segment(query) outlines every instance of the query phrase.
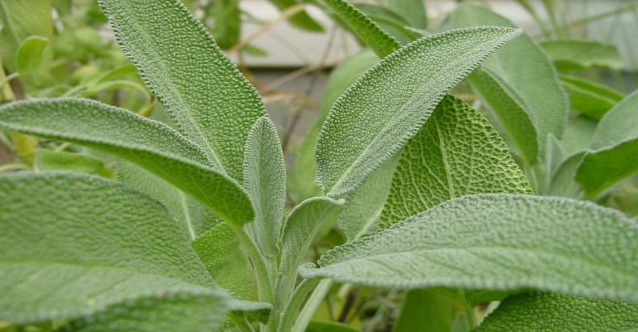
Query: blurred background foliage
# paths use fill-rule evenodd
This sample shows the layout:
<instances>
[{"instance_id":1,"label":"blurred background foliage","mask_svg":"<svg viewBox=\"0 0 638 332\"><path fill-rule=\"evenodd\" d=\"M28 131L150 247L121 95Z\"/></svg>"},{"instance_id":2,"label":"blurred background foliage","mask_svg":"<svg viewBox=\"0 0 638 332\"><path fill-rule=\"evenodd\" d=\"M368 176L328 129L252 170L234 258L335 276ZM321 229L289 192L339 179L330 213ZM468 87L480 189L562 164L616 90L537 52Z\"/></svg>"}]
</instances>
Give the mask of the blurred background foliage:
<instances>
[{"instance_id":1,"label":"blurred background foliage","mask_svg":"<svg viewBox=\"0 0 638 332\"><path fill-rule=\"evenodd\" d=\"M379 60L373 53L366 49L337 17L318 0L182 0L214 36L220 48L224 49L259 90L280 132L287 157L290 206L320 193L315 184L313 150L320 125L338 96L365 71ZM26 98L53 97L79 97L92 98L171 123L163 109L144 85L133 66L115 44L105 16L101 12L96 0L0 0L0 104ZM564 137L557 143L562 157L568 157L588 147L598 120L623 97L637 88L638 66L638 0L493 0L489 1L466 1L489 7L522 27L542 48L554 64L571 105L572 113ZM0 172L60 170L72 170L117 179L112 159L86 148L10 132L0 132ZM367 331L388 331L399 310L401 293L353 287L333 289L316 318L335 323L347 323ZM438 31L458 2L450 0L379 0L355 2L356 6L403 44L420 35ZM635 174L594 199L600 204L615 207L632 216L638 215L638 178ZM326 230L325 235L315 246L316 255L345 240L339 232ZM481 109L482 105L468 85L463 82L453 93ZM47 330L49 326L31 327L4 326L0 322L0 331ZM311 331L325 331L324 323L312 323ZM464 332L463 320L454 323ZM329 325L336 332L338 325Z\"/></svg>"}]
</instances>

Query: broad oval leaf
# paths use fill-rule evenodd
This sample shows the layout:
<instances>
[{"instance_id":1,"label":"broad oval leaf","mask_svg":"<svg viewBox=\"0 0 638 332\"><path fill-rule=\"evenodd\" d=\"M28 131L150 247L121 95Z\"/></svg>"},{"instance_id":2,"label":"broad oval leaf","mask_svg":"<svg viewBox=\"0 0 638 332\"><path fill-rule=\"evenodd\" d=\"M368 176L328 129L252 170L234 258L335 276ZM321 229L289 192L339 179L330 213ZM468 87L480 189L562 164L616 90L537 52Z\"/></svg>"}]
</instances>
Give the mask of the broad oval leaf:
<instances>
[{"instance_id":1,"label":"broad oval leaf","mask_svg":"<svg viewBox=\"0 0 638 332\"><path fill-rule=\"evenodd\" d=\"M474 332L544 331L551 327L552 332L571 332L592 331L603 332L636 331L638 327L638 305L634 303L625 303L613 301L595 300L562 295L542 293L525 293L510 297L503 301L496 310L487 317Z\"/></svg>"},{"instance_id":2,"label":"broad oval leaf","mask_svg":"<svg viewBox=\"0 0 638 332\"><path fill-rule=\"evenodd\" d=\"M301 274L306 278L324 277L343 282L382 287L417 288L436 286L458 288L492 290L506 290L535 289L566 294L638 302L638 244L635 240L638 229L638 222L627 217L617 211L585 202L562 198L504 194L484 194L463 197L446 202L419 215L397 224L387 230L331 250L319 259L320 268L302 267Z\"/></svg>"},{"instance_id":3,"label":"broad oval leaf","mask_svg":"<svg viewBox=\"0 0 638 332\"><path fill-rule=\"evenodd\" d=\"M462 101L452 96L446 96L435 109L431 117L414 137L410 139L402 151L401 159L393 177L389 196L381 216L381 226L386 227L420 213L445 201L465 195L484 193L531 193L531 188L523 173L511 156L504 142L487 120L478 112Z\"/></svg>"},{"instance_id":4,"label":"broad oval leaf","mask_svg":"<svg viewBox=\"0 0 638 332\"><path fill-rule=\"evenodd\" d=\"M141 332L172 331L207 332L213 331L226 317L228 306L220 297L213 294L202 292L186 292L182 291L159 295L155 294L113 305L92 315L75 320L55 331L58 332L128 332L132 331Z\"/></svg>"},{"instance_id":5,"label":"broad oval leaf","mask_svg":"<svg viewBox=\"0 0 638 332\"><path fill-rule=\"evenodd\" d=\"M252 206L244 190L233 180L212 167L211 161L200 147L186 139L169 127L159 122L139 116L129 111L86 99L61 98L59 99L39 99L12 103L0 107L0 127L11 130L76 143L114 154L137 164L156 174L194 197L227 221L241 224L252 221L254 213Z\"/></svg>"},{"instance_id":6,"label":"broad oval leaf","mask_svg":"<svg viewBox=\"0 0 638 332\"><path fill-rule=\"evenodd\" d=\"M179 0L155 1L125 0L100 0L99 3L108 17L118 42L139 71L144 81L167 109L183 134L206 149L206 153L230 176L241 182L243 157L246 139L253 123L265 114L264 107L255 89L239 72L234 64L224 56L204 27L193 17Z\"/></svg>"},{"instance_id":7,"label":"broad oval leaf","mask_svg":"<svg viewBox=\"0 0 638 332\"><path fill-rule=\"evenodd\" d=\"M500 46L519 34L519 30L509 28L481 27L477 28L455 30L423 38L398 50L384 59L350 87L337 101L327 117L319 136L316 152L318 182L332 196L345 194L360 185L367 175L396 153L410 137L414 135L446 93Z\"/></svg>"},{"instance_id":8,"label":"broad oval leaf","mask_svg":"<svg viewBox=\"0 0 638 332\"><path fill-rule=\"evenodd\" d=\"M91 176L68 173L26 173L0 176L0 285L0 319L19 323L40 321L57 318L69 318L93 313L113 304L159 293L177 291L212 292L213 282L185 238L162 206L149 198L115 183ZM225 297L224 293L216 292L217 296Z\"/></svg>"},{"instance_id":9,"label":"broad oval leaf","mask_svg":"<svg viewBox=\"0 0 638 332\"><path fill-rule=\"evenodd\" d=\"M269 257L275 257L278 253L277 243L280 235L284 216L284 208L286 196L286 172L282 147L275 125L265 116L256 121L250 132L245 150L243 180L245 189L252 200L255 211L255 217L253 222L250 226L257 244L263 254Z\"/></svg>"},{"instance_id":10,"label":"broad oval leaf","mask_svg":"<svg viewBox=\"0 0 638 332\"><path fill-rule=\"evenodd\" d=\"M30 74L39 67L45 55L45 50L50 41L46 38L37 36L33 36L26 39L21 43L16 55L16 64L18 72L23 76L26 76Z\"/></svg>"},{"instance_id":11,"label":"broad oval leaf","mask_svg":"<svg viewBox=\"0 0 638 332\"><path fill-rule=\"evenodd\" d=\"M586 154L576 174L576 179L582 186L588 197L593 197L620 180L638 171L638 117L636 113L638 109L638 90L621 101L601 119L596 129L592 143L592 151Z\"/></svg>"}]
</instances>

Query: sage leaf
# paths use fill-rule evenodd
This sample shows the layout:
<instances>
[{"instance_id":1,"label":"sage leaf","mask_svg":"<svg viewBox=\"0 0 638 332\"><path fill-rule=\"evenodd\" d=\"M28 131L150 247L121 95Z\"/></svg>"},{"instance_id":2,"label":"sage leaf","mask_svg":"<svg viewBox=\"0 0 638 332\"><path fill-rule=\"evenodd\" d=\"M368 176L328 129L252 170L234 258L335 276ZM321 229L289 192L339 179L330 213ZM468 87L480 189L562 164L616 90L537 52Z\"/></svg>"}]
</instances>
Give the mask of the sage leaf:
<instances>
[{"instance_id":1,"label":"sage leaf","mask_svg":"<svg viewBox=\"0 0 638 332\"><path fill-rule=\"evenodd\" d=\"M407 20L412 27L420 29L426 29L428 24L428 19L426 13L426 9L423 1L419 0L389 0L388 4L390 8L396 11L399 15Z\"/></svg>"},{"instance_id":2,"label":"sage leaf","mask_svg":"<svg viewBox=\"0 0 638 332\"><path fill-rule=\"evenodd\" d=\"M567 99L558 79L556 72L550 61L539 46L535 44L531 38L523 34L505 46L483 64L483 67L489 69L492 74L499 77L499 82L506 87L505 92L509 94L509 98L516 100L528 114L536 128L539 149L543 150L548 135L552 134L558 138L562 137L562 133L566 123L569 109ZM462 4L448 16L446 27L460 28L465 27L489 25L516 27L511 21L485 8L467 4ZM525 133L519 133L523 137L515 140L529 139ZM480 80L471 83L475 86L483 84ZM518 134L513 127L508 133ZM498 103L492 103L492 107L500 107ZM501 110L496 112L505 114L508 110ZM477 91L481 94L486 89ZM520 122L527 121L523 118Z\"/></svg>"},{"instance_id":3,"label":"sage leaf","mask_svg":"<svg viewBox=\"0 0 638 332\"><path fill-rule=\"evenodd\" d=\"M620 302L588 299L562 295L542 293L524 293L507 298L494 312L489 315L474 332L540 331L551 327L551 331L563 332L597 331L602 332L635 331L638 327L638 305L634 303L624 303Z\"/></svg>"},{"instance_id":4,"label":"sage leaf","mask_svg":"<svg viewBox=\"0 0 638 332\"><path fill-rule=\"evenodd\" d=\"M107 308L90 316L75 320L55 332L100 332L104 331L117 332L126 332L133 331L140 332L175 331L211 332L225 319L228 306L218 295L201 292L174 292L168 294L152 295L127 301Z\"/></svg>"},{"instance_id":5,"label":"sage leaf","mask_svg":"<svg viewBox=\"0 0 638 332\"><path fill-rule=\"evenodd\" d=\"M102 160L86 154L41 149L36 152L34 167L39 171L72 171L81 173L94 174L110 178L114 177L113 171L107 167Z\"/></svg>"},{"instance_id":6,"label":"sage leaf","mask_svg":"<svg viewBox=\"0 0 638 332\"><path fill-rule=\"evenodd\" d=\"M602 85L576 77L566 76L562 75L560 79L566 91L569 95L571 108L593 119L599 119L618 102L623 99L623 95Z\"/></svg>"},{"instance_id":7,"label":"sage leaf","mask_svg":"<svg viewBox=\"0 0 638 332\"><path fill-rule=\"evenodd\" d=\"M638 231L638 223L617 211L585 202L563 198L505 194L484 194L466 196L446 202L383 231L336 248L323 255L319 261L320 268L301 267L300 272L304 278L325 277L337 281L371 286L405 288L441 287L492 290L509 290L534 289L572 295L638 302L638 263L635 259L638 248L635 238Z\"/></svg>"},{"instance_id":8,"label":"sage leaf","mask_svg":"<svg viewBox=\"0 0 638 332\"><path fill-rule=\"evenodd\" d=\"M588 68L602 68L618 70L622 67L622 60L617 48L613 45L591 40L557 39L540 42L540 45L543 50L554 63L557 69L561 71L570 71Z\"/></svg>"},{"instance_id":9,"label":"sage leaf","mask_svg":"<svg viewBox=\"0 0 638 332\"><path fill-rule=\"evenodd\" d=\"M268 257L275 257L278 253L277 243L280 235L284 216L284 208L286 196L286 172L282 147L275 125L265 116L256 121L249 134L245 150L244 165L244 187L251 198L255 209L255 215L254 222L250 224L251 230L262 253Z\"/></svg>"},{"instance_id":10,"label":"sage leaf","mask_svg":"<svg viewBox=\"0 0 638 332\"><path fill-rule=\"evenodd\" d=\"M592 151L586 154L576 174L576 179L582 186L586 193L587 197L593 197L622 179L638 171L638 118L636 114L638 102L638 90L622 100L601 119L596 129L592 143Z\"/></svg>"},{"instance_id":11,"label":"sage leaf","mask_svg":"<svg viewBox=\"0 0 638 332\"><path fill-rule=\"evenodd\" d=\"M225 49L229 49L238 43L240 38L242 22L240 16L239 0L222 0L220 1L216 1L209 5L209 16L213 18L214 25L211 32L220 48Z\"/></svg>"},{"instance_id":12,"label":"sage leaf","mask_svg":"<svg viewBox=\"0 0 638 332\"><path fill-rule=\"evenodd\" d=\"M0 320L23 323L92 314L114 304L164 292L202 292L224 298L224 293L211 290L215 285L191 248L163 207L154 201L121 185L92 176L68 173L7 174L0 177L0 273Z\"/></svg>"},{"instance_id":13,"label":"sage leaf","mask_svg":"<svg viewBox=\"0 0 638 332\"><path fill-rule=\"evenodd\" d=\"M457 313L452 308L457 307L461 307L462 299L458 296L452 296L449 291L442 291L438 289L428 288L408 291L403 299L399 315L391 332L437 332L450 331Z\"/></svg>"},{"instance_id":14,"label":"sage leaf","mask_svg":"<svg viewBox=\"0 0 638 332\"><path fill-rule=\"evenodd\" d=\"M305 10L295 14L288 18L288 22L290 23L295 27L304 30L312 32L319 32L323 31L323 27L315 20L305 11ZM283 11L292 7L301 4L294 0L270 0L278 9Z\"/></svg>"},{"instance_id":15,"label":"sage leaf","mask_svg":"<svg viewBox=\"0 0 638 332\"><path fill-rule=\"evenodd\" d=\"M201 148L162 123L139 116L129 111L86 99L61 98L57 99L39 99L12 103L0 107L0 127L11 130L49 138L63 140L111 153L135 163L145 168L193 196L225 220L239 224L252 221L254 213L250 202L244 190L233 180L212 167L212 162Z\"/></svg>"},{"instance_id":16,"label":"sage leaf","mask_svg":"<svg viewBox=\"0 0 638 332\"><path fill-rule=\"evenodd\" d=\"M140 73L144 81L167 109L182 134L204 147L215 163L229 175L241 183L243 158L246 139L253 123L265 114L264 107L255 89L239 72L234 64L226 58L203 26L193 17L179 0L153 1L151 7L147 1L131 0L100 0L99 4L107 15L118 42Z\"/></svg>"},{"instance_id":17,"label":"sage leaf","mask_svg":"<svg viewBox=\"0 0 638 332\"><path fill-rule=\"evenodd\" d=\"M49 43L47 38L36 36L31 36L23 41L18 49L16 57L16 64L19 75L26 76L31 74L39 68L45 56L45 51Z\"/></svg>"},{"instance_id":18,"label":"sage leaf","mask_svg":"<svg viewBox=\"0 0 638 332\"><path fill-rule=\"evenodd\" d=\"M391 9L385 6L369 3L354 3L355 7L365 14L366 16L377 24L379 28L393 37L402 45L410 42L422 36L420 33L413 31L409 28L410 24L401 16Z\"/></svg>"},{"instance_id":19,"label":"sage leaf","mask_svg":"<svg viewBox=\"0 0 638 332\"><path fill-rule=\"evenodd\" d=\"M425 37L396 51L367 72L348 89L333 106L320 132L315 154L318 166L318 181L330 197L341 195L354 189L362 183L365 177L396 153L418 130L447 91L453 87L482 61L500 46L519 34L519 30L508 28L482 27L478 28L456 30Z\"/></svg>"},{"instance_id":20,"label":"sage leaf","mask_svg":"<svg viewBox=\"0 0 638 332\"><path fill-rule=\"evenodd\" d=\"M439 104L430 118L414 137L410 139L403 149L400 161L392 181L390 192L381 216L381 227L385 228L453 198L471 194L490 193L531 193L531 188L523 173L511 156L504 142L487 120L478 112L462 101L452 96L446 96Z\"/></svg>"}]
</instances>

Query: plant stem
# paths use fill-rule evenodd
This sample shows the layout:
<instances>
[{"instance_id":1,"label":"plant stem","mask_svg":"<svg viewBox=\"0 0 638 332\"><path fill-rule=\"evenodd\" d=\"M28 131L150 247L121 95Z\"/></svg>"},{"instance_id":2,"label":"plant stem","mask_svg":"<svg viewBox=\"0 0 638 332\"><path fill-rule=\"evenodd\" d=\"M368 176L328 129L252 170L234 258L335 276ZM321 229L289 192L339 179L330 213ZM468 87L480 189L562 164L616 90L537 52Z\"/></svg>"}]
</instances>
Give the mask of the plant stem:
<instances>
[{"instance_id":1,"label":"plant stem","mask_svg":"<svg viewBox=\"0 0 638 332\"><path fill-rule=\"evenodd\" d=\"M255 243L245 232L242 227L236 225L228 221L228 224L237 236L240 243L251 260L254 270L257 284L259 300L263 302L272 303L273 297L272 275L265 258L257 248Z\"/></svg>"},{"instance_id":2,"label":"plant stem","mask_svg":"<svg viewBox=\"0 0 638 332\"><path fill-rule=\"evenodd\" d=\"M255 332L255 330L251 324L243 317L241 317L231 313L229 316L230 319L241 332Z\"/></svg>"},{"instance_id":3,"label":"plant stem","mask_svg":"<svg viewBox=\"0 0 638 332\"><path fill-rule=\"evenodd\" d=\"M292 332L304 332L306 329L319 306L330 289L333 283L330 279L324 279L319 283L310 296L310 297L304 306L295 323L291 331Z\"/></svg>"},{"instance_id":4,"label":"plant stem","mask_svg":"<svg viewBox=\"0 0 638 332\"><path fill-rule=\"evenodd\" d=\"M290 331L295 321L297 314L308 294L313 291L319 282L318 279L305 279L298 285L288 303L280 314L280 317L275 317L279 323L275 330L278 332L283 332Z\"/></svg>"}]
</instances>

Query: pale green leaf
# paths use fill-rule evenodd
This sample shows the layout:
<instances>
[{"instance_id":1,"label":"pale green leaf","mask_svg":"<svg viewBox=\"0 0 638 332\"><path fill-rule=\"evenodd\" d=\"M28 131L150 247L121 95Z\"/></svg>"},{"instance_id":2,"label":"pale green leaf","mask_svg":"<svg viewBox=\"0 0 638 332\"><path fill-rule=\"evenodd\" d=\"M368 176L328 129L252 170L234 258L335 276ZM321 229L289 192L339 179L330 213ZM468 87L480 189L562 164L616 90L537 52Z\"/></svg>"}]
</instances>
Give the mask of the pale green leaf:
<instances>
[{"instance_id":1,"label":"pale green leaf","mask_svg":"<svg viewBox=\"0 0 638 332\"><path fill-rule=\"evenodd\" d=\"M389 34L402 44L408 43L422 36L421 34L413 31L409 28L410 24L401 16L391 9L387 7L370 3L355 3L355 7L361 11L378 25L381 29Z\"/></svg>"},{"instance_id":2,"label":"pale green leaf","mask_svg":"<svg viewBox=\"0 0 638 332\"><path fill-rule=\"evenodd\" d=\"M426 29L428 24L428 19L426 13L426 9L423 0L389 0L388 4L390 8L394 9L397 13L410 23L410 25L416 28L421 29Z\"/></svg>"},{"instance_id":3,"label":"pale green leaf","mask_svg":"<svg viewBox=\"0 0 638 332\"><path fill-rule=\"evenodd\" d=\"M311 321L307 327L306 332L357 332L360 331L343 323L331 322L315 321Z\"/></svg>"},{"instance_id":4,"label":"pale green leaf","mask_svg":"<svg viewBox=\"0 0 638 332\"><path fill-rule=\"evenodd\" d=\"M344 21L353 32L381 58L383 58L392 53L401 46L394 38L384 31L371 19L350 3L344 0L323 0L338 17Z\"/></svg>"},{"instance_id":5,"label":"pale green leaf","mask_svg":"<svg viewBox=\"0 0 638 332\"><path fill-rule=\"evenodd\" d=\"M102 160L86 154L41 149L36 151L34 167L37 171L72 171L76 172L100 175L106 177L113 177L113 171L108 168Z\"/></svg>"},{"instance_id":6,"label":"pale green leaf","mask_svg":"<svg viewBox=\"0 0 638 332\"><path fill-rule=\"evenodd\" d=\"M348 194L342 211L337 222L337 228L350 240L358 238L374 230L378 224L384 204L386 203L395 171L399 163L399 156L395 156L387 161L367 177L363 184Z\"/></svg>"},{"instance_id":7,"label":"pale green leaf","mask_svg":"<svg viewBox=\"0 0 638 332\"><path fill-rule=\"evenodd\" d=\"M487 57L503 44L519 34L519 30L507 28L482 27L478 28L456 30L425 37L396 51L367 72L358 80L337 100L321 130L316 150L319 182L329 195L342 195L354 189L364 181L365 177L396 153L418 130L447 91L453 87Z\"/></svg>"},{"instance_id":8,"label":"pale green leaf","mask_svg":"<svg viewBox=\"0 0 638 332\"><path fill-rule=\"evenodd\" d=\"M381 226L385 228L448 200L465 195L484 193L531 193L531 188L524 175L509 153L505 144L498 134L481 114L462 101L452 96L447 96L438 105L431 117L414 137L404 147L399 165L393 178L389 197L383 210Z\"/></svg>"},{"instance_id":9,"label":"pale green leaf","mask_svg":"<svg viewBox=\"0 0 638 332\"><path fill-rule=\"evenodd\" d=\"M321 101L320 112L319 117L313 124L303 139L299 147L295 156L295 165L290 173L289 179L290 183L289 188L290 193L296 201L300 201L315 196L319 195L320 191L315 182L315 176L317 167L314 157L314 153L316 144L321 127L331 108L334 103L343 92L367 70L380 60L371 50L367 49L347 59L337 66L331 73L327 83L324 88L324 94Z\"/></svg>"},{"instance_id":10,"label":"pale green leaf","mask_svg":"<svg viewBox=\"0 0 638 332\"><path fill-rule=\"evenodd\" d=\"M530 116L520 103L514 98L513 92L509 90L508 85L499 78L496 74L491 72L488 68L477 68L472 74L468 76L468 80L476 91L481 101L490 109L497 119L506 135L511 138L512 149L522 160L525 165L533 165L537 161L539 149L539 142L536 129Z\"/></svg>"},{"instance_id":11,"label":"pale green leaf","mask_svg":"<svg viewBox=\"0 0 638 332\"><path fill-rule=\"evenodd\" d=\"M214 285L192 248L161 205L142 195L115 183L91 176L68 173L24 173L0 176L0 271L0 319L21 323L91 314L119 302L166 292L189 291L224 295L209 288Z\"/></svg>"},{"instance_id":12,"label":"pale green leaf","mask_svg":"<svg viewBox=\"0 0 638 332\"><path fill-rule=\"evenodd\" d=\"M218 223L191 243L195 251L215 282L221 287L229 291L235 298L245 300L250 300L254 298L255 294L255 276L248 258L241 248L236 235L225 223Z\"/></svg>"},{"instance_id":13,"label":"pale green leaf","mask_svg":"<svg viewBox=\"0 0 638 332\"><path fill-rule=\"evenodd\" d=\"M90 316L78 319L55 331L58 332L132 332L180 331L199 332L212 332L225 319L228 306L218 295L201 292L182 292L163 294L154 294L144 297L131 300L111 306Z\"/></svg>"},{"instance_id":14,"label":"pale green leaf","mask_svg":"<svg viewBox=\"0 0 638 332\"><path fill-rule=\"evenodd\" d=\"M585 156L577 172L576 179L582 186L588 197L593 197L618 181L638 171L638 117L636 113L638 109L638 90L625 98L612 109L608 111L600 121L596 129L592 143L592 151Z\"/></svg>"},{"instance_id":15,"label":"pale green leaf","mask_svg":"<svg viewBox=\"0 0 638 332\"><path fill-rule=\"evenodd\" d=\"M617 48L613 45L591 40L558 39L545 41L539 43L543 50L554 63L557 69L561 71L571 71L586 68L604 68L617 70L621 68L622 64L622 60Z\"/></svg>"},{"instance_id":16,"label":"pale green leaf","mask_svg":"<svg viewBox=\"0 0 638 332\"><path fill-rule=\"evenodd\" d=\"M18 49L16 57L16 64L19 74L25 76L31 74L39 68L45 55L45 50L49 42L47 38L35 36L31 36L23 41Z\"/></svg>"},{"instance_id":17,"label":"pale green leaf","mask_svg":"<svg viewBox=\"0 0 638 332\"><path fill-rule=\"evenodd\" d=\"M302 11L288 18L288 22L289 22L295 27L304 30L312 32L319 32L323 31L323 27L317 22L305 11ZM300 4L300 2L293 0L270 0L277 8L283 11L292 7Z\"/></svg>"},{"instance_id":18,"label":"pale green leaf","mask_svg":"<svg viewBox=\"0 0 638 332\"><path fill-rule=\"evenodd\" d=\"M496 311L490 314L475 332L508 332L512 331L523 332L549 331L558 332L573 332L590 331L603 332L638 331L638 305L619 302L587 299L561 295L541 293L526 293L513 296L501 303Z\"/></svg>"},{"instance_id":19,"label":"pale green leaf","mask_svg":"<svg viewBox=\"0 0 638 332\"><path fill-rule=\"evenodd\" d=\"M623 98L622 94L599 84L575 77L567 76L560 76L561 82L569 95L571 108L594 119L599 119L619 101Z\"/></svg>"},{"instance_id":20,"label":"pale green leaf","mask_svg":"<svg viewBox=\"0 0 638 332\"><path fill-rule=\"evenodd\" d=\"M460 300L457 296L453 296L447 291L443 291L436 289L427 288L406 292L401 308L400 313L391 332L449 332L457 314L453 308L460 307Z\"/></svg>"},{"instance_id":21,"label":"pale green leaf","mask_svg":"<svg viewBox=\"0 0 638 332\"><path fill-rule=\"evenodd\" d=\"M217 0L209 5L209 16L213 18L213 24L212 33L219 47L223 49L229 49L239 42L241 31L242 22L240 16L241 11L239 7L239 0Z\"/></svg>"},{"instance_id":22,"label":"pale green leaf","mask_svg":"<svg viewBox=\"0 0 638 332\"><path fill-rule=\"evenodd\" d=\"M32 0L28 1L20 0L2 0L0 3L0 20L2 23L2 29L0 33L0 45L2 45L2 62L4 66L12 71L16 71L16 54L22 42L30 36L39 36L47 39L53 36L52 6L50 0Z\"/></svg>"},{"instance_id":23,"label":"pale green leaf","mask_svg":"<svg viewBox=\"0 0 638 332\"><path fill-rule=\"evenodd\" d=\"M561 146L566 156L570 156L576 153L587 150L589 149L597 126L597 121L591 119L583 116L578 116L570 118L563 136L561 140Z\"/></svg>"},{"instance_id":24,"label":"pale green leaf","mask_svg":"<svg viewBox=\"0 0 638 332\"><path fill-rule=\"evenodd\" d=\"M638 251L638 243L634 240L638 232L638 223L615 210L580 201L563 198L504 194L483 194L463 197L449 201L383 231L336 248L323 255L319 261L320 268L301 267L301 275L306 278L325 277L337 281L371 286L404 288L443 287L492 290L511 290L534 289L565 294L638 302L638 262L635 258Z\"/></svg>"},{"instance_id":25,"label":"pale green leaf","mask_svg":"<svg viewBox=\"0 0 638 332\"><path fill-rule=\"evenodd\" d=\"M584 150L573 154L563 161L561 163L552 175L549 188L546 195L572 197L577 197L580 188L574 180L579 166L585 154Z\"/></svg>"},{"instance_id":26,"label":"pale green leaf","mask_svg":"<svg viewBox=\"0 0 638 332\"><path fill-rule=\"evenodd\" d=\"M39 99L12 103L0 107L0 127L11 130L49 138L63 140L111 153L135 163L143 167L188 193L214 211L225 220L239 224L252 221L254 213L250 202L245 192L235 181L213 168L210 160L202 149L162 123L142 117L128 111L94 101L83 99L63 98L65 99Z\"/></svg>"},{"instance_id":27,"label":"pale green leaf","mask_svg":"<svg viewBox=\"0 0 638 332\"><path fill-rule=\"evenodd\" d=\"M145 82L170 113L182 134L204 147L213 160L230 176L241 182L245 142L252 124L265 113L263 105L253 86L241 75L234 64L226 58L202 25L196 20L178 0L158 1L118 0L100 0L99 2L109 19L118 41L127 55L136 66Z\"/></svg>"},{"instance_id":28,"label":"pale green leaf","mask_svg":"<svg viewBox=\"0 0 638 332\"><path fill-rule=\"evenodd\" d=\"M249 226L262 253L268 257L275 257L278 253L277 243L280 236L284 215L284 208L286 196L286 173L282 148L275 125L265 116L255 122L249 134L245 151L243 185L252 200L255 211L254 222Z\"/></svg>"},{"instance_id":29,"label":"pale green leaf","mask_svg":"<svg viewBox=\"0 0 638 332\"><path fill-rule=\"evenodd\" d=\"M556 72L550 61L540 48L526 35L522 35L506 45L483 64L484 68L489 69L490 73L498 77L501 84L506 87L505 92L525 110L535 125L540 150L543 150L546 137L551 134L558 138L562 137L562 133L566 123L569 109L567 99L558 79ZM488 25L516 27L511 21L487 9L473 5L463 4L450 14L446 26L455 28ZM519 133L522 137L514 140L528 139L527 132ZM518 134L515 129L511 129L508 134ZM492 107L508 106L492 103ZM479 81L474 81L475 86L483 84ZM501 110L496 112L504 114L508 110ZM520 123L527 122L523 118Z\"/></svg>"}]
</instances>

